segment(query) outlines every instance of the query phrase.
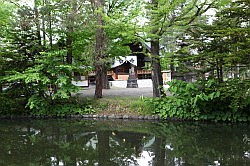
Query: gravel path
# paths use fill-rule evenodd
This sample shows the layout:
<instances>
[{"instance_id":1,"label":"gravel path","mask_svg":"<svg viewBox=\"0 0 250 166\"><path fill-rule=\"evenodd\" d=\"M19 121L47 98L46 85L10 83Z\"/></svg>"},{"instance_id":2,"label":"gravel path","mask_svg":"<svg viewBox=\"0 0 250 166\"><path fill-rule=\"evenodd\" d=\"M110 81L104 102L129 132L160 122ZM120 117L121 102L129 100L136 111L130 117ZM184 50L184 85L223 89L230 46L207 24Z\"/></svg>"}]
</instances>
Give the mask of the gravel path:
<instances>
[{"instance_id":1,"label":"gravel path","mask_svg":"<svg viewBox=\"0 0 250 166\"><path fill-rule=\"evenodd\" d=\"M153 97L153 91L152 87L136 88L123 88L111 87L111 89L104 89L103 92L103 97L138 97L142 96L149 97ZM95 87L93 86L89 86L91 87L81 89L77 94L84 97L93 97L95 92ZM169 94L169 92L166 93Z\"/></svg>"},{"instance_id":2,"label":"gravel path","mask_svg":"<svg viewBox=\"0 0 250 166\"><path fill-rule=\"evenodd\" d=\"M148 88L148 87L146 88L118 88L104 89L103 92L103 97L139 97L141 96L150 97L154 96L152 95L153 91L152 88ZM77 93L79 95L85 97L93 97L95 92L95 87L91 87L87 88L84 88Z\"/></svg>"}]
</instances>

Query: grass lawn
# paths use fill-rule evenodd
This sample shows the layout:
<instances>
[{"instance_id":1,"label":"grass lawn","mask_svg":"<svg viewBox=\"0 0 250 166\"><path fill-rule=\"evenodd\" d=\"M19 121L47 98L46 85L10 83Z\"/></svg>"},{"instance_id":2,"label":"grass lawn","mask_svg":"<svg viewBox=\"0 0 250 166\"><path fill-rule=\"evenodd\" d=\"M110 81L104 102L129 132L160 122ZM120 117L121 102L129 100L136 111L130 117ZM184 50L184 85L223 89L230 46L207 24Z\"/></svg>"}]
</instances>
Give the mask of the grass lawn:
<instances>
[{"instance_id":1,"label":"grass lawn","mask_svg":"<svg viewBox=\"0 0 250 166\"><path fill-rule=\"evenodd\" d=\"M106 115L113 115L111 114L118 115L128 115L132 116L147 115L151 115L151 111L150 106L149 106L139 97L105 97L107 98L103 98L96 100L92 98L80 98L81 102L88 102L88 104L92 106L96 111L95 114Z\"/></svg>"}]
</instances>

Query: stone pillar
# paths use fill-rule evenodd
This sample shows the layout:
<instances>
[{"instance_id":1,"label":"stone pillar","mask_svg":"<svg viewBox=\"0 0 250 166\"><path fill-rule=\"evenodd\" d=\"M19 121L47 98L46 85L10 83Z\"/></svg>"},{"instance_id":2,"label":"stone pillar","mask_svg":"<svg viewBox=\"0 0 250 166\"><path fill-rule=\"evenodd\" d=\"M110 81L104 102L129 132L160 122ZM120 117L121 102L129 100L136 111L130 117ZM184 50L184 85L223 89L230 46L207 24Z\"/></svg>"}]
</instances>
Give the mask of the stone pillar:
<instances>
[{"instance_id":1,"label":"stone pillar","mask_svg":"<svg viewBox=\"0 0 250 166\"><path fill-rule=\"evenodd\" d=\"M133 65L129 71L129 76L127 82L127 88L138 88L138 86L137 79L135 75L134 67Z\"/></svg>"}]
</instances>

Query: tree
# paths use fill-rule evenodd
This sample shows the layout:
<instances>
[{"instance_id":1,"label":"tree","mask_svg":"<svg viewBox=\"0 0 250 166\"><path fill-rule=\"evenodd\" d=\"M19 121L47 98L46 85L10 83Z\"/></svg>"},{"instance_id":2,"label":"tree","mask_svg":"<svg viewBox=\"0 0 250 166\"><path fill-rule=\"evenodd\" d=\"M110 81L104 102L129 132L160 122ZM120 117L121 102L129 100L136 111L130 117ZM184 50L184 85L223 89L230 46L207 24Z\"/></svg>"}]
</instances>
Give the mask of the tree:
<instances>
[{"instance_id":1,"label":"tree","mask_svg":"<svg viewBox=\"0 0 250 166\"><path fill-rule=\"evenodd\" d=\"M95 8L97 20L97 25L95 37L95 57L94 59L95 63L94 65L96 69L96 85L95 94L95 98L102 98L103 80L102 81L103 64L102 59L104 58L105 44L105 37L104 30L103 25L104 27L104 22L101 14L103 9L104 3L104 1L102 0L95 0L93 1Z\"/></svg>"},{"instance_id":2,"label":"tree","mask_svg":"<svg viewBox=\"0 0 250 166\"><path fill-rule=\"evenodd\" d=\"M13 32L8 36L4 36L8 39L4 46L5 51L2 55L5 65L3 69L4 78L0 81L5 81L9 86L11 90L7 91L14 91L13 97L8 93L13 99L18 98L26 99L20 105L28 107L38 112L46 109L56 101L59 99L69 99L71 92L75 92L76 88L71 84L72 78L72 73L78 71L87 72L88 68L85 64L88 63L81 63L84 58L82 58L83 52L82 50L80 54L79 48L75 47L74 43L81 43L81 49L88 46L90 42L84 42L93 34L82 31L82 29L77 29L87 20L78 21L76 25L70 16L75 15L77 9L79 14L88 11L80 7L76 9L76 1L65 1L61 2L45 0L42 1L36 0L34 2L34 8L31 6L18 6L17 14L14 15ZM84 38L79 38L77 34L81 34L85 35ZM44 37L40 37L42 33Z\"/></svg>"},{"instance_id":3,"label":"tree","mask_svg":"<svg viewBox=\"0 0 250 166\"><path fill-rule=\"evenodd\" d=\"M202 1L202 2L195 0L176 0L172 1L160 0L151 0L150 4L148 5L150 17L150 24L146 26L149 27L147 32L148 34L146 38L150 38L151 46L152 65L153 69L152 71L153 89L153 97L161 97L164 93L162 85L163 85L160 62L161 57L160 55L160 47L162 40L163 36L167 36L166 31L167 33L170 28L175 27L173 28L179 27L186 28L192 24L199 16L204 13L210 8L217 5L220 5L221 1Z\"/></svg>"},{"instance_id":4,"label":"tree","mask_svg":"<svg viewBox=\"0 0 250 166\"><path fill-rule=\"evenodd\" d=\"M111 63L111 59L115 57L127 55L129 53L128 44L134 42L136 38L135 36L137 27L135 19L138 15L138 2L136 1L131 2L127 0L123 1L117 0L119 1L105 1L99 2L95 1L95 8L97 21L96 33L95 57L96 79L96 86L95 97L98 98L102 97L101 93L103 88L109 88L108 80L107 75L107 70ZM128 10L125 13L124 10ZM99 6L96 4L99 3ZM101 72L102 74L98 73Z\"/></svg>"},{"instance_id":5,"label":"tree","mask_svg":"<svg viewBox=\"0 0 250 166\"><path fill-rule=\"evenodd\" d=\"M8 33L11 29L11 23L12 11L14 8L15 7L9 4L4 2L5 1L0 1L0 19L1 17L0 24L0 46L1 44L0 53L0 79L2 77L6 74L5 73L4 71L6 64L6 60L3 55L5 52L6 43L5 43L9 35ZM2 82L1 79L0 80L0 93L2 92L3 88Z\"/></svg>"},{"instance_id":6,"label":"tree","mask_svg":"<svg viewBox=\"0 0 250 166\"><path fill-rule=\"evenodd\" d=\"M249 21L248 17L250 16L249 9L249 1L236 1L231 3L226 7L216 14L216 20L210 25L204 23L199 25L200 26L193 27L188 30L188 34L190 35L190 39L186 40L190 45L182 49L197 50L197 54L187 53L188 57L185 59L191 62L204 74L209 72L211 77L216 77L220 82L224 82L224 78L230 77L231 78L245 78L249 77L246 71L249 70L249 56L250 54L248 46L249 44Z\"/></svg>"}]
</instances>

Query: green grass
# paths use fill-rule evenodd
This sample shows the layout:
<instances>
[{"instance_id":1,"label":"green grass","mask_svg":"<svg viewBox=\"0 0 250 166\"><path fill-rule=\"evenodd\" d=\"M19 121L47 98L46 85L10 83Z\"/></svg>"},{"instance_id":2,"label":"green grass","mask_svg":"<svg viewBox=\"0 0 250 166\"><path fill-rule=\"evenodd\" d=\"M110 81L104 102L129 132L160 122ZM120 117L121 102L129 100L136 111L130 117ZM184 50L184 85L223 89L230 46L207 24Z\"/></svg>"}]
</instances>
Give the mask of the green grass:
<instances>
[{"instance_id":1,"label":"green grass","mask_svg":"<svg viewBox=\"0 0 250 166\"><path fill-rule=\"evenodd\" d=\"M137 97L111 97L107 98L103 98L96 100L93 99L95 98L78 98L79 102L82 102L90 104L95 109L97 114L102 114L109 115L113 114L118 115L138 115L136 116L143 115L151 115L151 109L141 98Z\"/></svg>"}]
</instances>

